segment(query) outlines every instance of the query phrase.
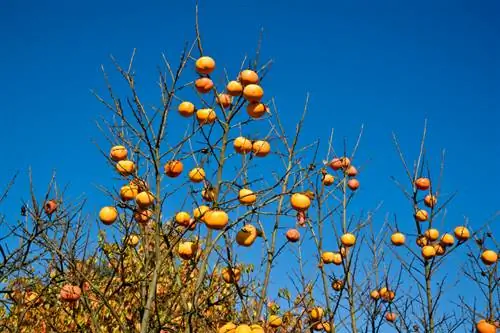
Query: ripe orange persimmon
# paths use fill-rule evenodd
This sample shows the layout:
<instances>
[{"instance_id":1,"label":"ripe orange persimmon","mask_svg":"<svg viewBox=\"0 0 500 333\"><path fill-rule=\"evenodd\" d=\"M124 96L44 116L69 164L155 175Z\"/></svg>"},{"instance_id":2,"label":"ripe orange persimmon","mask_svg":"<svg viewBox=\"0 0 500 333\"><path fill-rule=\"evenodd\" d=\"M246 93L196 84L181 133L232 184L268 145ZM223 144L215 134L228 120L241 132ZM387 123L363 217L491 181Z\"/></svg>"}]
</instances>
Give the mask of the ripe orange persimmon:
<instances>
[{"instance_id":1,"label":"ripe orange persimmon","mask_svg":"<svg viewBox=\"0 0 500 333\"><path fill-rule=\"evenodd\" d=\"M130 234L127 240L127 245L131 247L135 247L139 242L139 236L136 234Z\"/></svg>"},{"instance_id":2,"label":"ripe orange persimmon","mask_svg":"<svg viewBox=\"0 0 500 333\"><path fill-rule=\"evenodd\" d=\"M264 94L262 87L256 84L249 84L244 87L243 91L243 95L246 100L250 102L260 102Z\"/></svg>"},{"instance_id":3,"label":"ripe orange persimmon","mask_svg":"<svg viewBox=\"0 0 500 333\"><path fill-rule=\"evenodd\" d=\"M239 281L241 277L241 270L238 268L233 268L227 267L223 269L221 273L223 280L227 283L234 283Z\"/></svg>"},{"instance_id":4,"label":"ripe orange persimmon","mask_svg":"<svg viewBox=\"0 0 500 333\"><path fill-rule=\"evenodd\" d=\"M356 168L352 165L351 164L348 168L347 166L346 173L349 177L353 177L357 176L358 172Z\"/></svg>"},{"instance_id":5,"label":"ripe orange persimmon","mask_svg":"<svg viewBox=\"0 0 500 333\"><path fill-rule=\"evenodd\" d=\"M464 226L459 226L454 229L454 233L456 238L461 241L464 241L470 238L470 233L468 229Z\"/></svg>"},{"instance_id":6,"label":"ripe orange persimmon","mask_svg":"<svg viewBox=\"0 0 500 333\"><path fill-rule=\"evenodd\" d=\"M371 290L370 297L374 300L378 300L380 297L379 291L377 290L373 290L372 292Z\"/></svg>"},{"instance_id":7,"label":"ripe orange persimmon","mask_svg":"<svg viewBox=\"0 0 500 333\"><path fill-rule=\"evenodd\" d=\"M154 195L150 192L146 191L142 192L140 192L136 197L136 203L141 209L145 209L149 207L154 204L155 199Z\"/></svg>"},{"instance_id":8,"label":"ripe orange persimmon","mask_svg":"<svg viewBox=\"0 0 500 333\"><path fill-rule=\"evenodd\" d=\"M193 210L193 214L194 218L203 221L205 221L206 216L207 212L211 209L207 206L205 205L201 205L199 206Z\"/></svg>"},{"instance_id":9,"label":"ripe orange persimmon","mask_svg":"<svg viewBox=\"0 0 500 333\"><path fill-rule=\"evenodd\" d=\"M485 320L480 320L476 325L476 329L478 333L496 333L497 329L496 329L495 325L494 325L490 323Z\"/></svg>"},{"instance_id":10,"label":"ripe orange persimmon","mask_svg":"<svg viewBox=\"0 0 500 333\"><path fill-rule=\"evenodd\" d=\"M424 197L424 204L428 207L433 208L437 203L437 197L434 195L429 194Z\"/></svg>"},{"instance_id":11,"label":"ripe orange persimmon","mask_svg":"<svg viewBox=\"0 0 500 333\"><path fill-rule=\"evenodd\" d=\"M189 260L193 258L195 255L198 249L198 245L196 243L189 241L185 241L187 242L182 242L179 244L178 251L180 257L185 260Z\"/></svg>"},{"instance_id":12,"label":"ripe orange persimmon","mask_svg":"<svg viewBox=\"0 0 500 333\"><path fill-rule=\"evenodd\" d=\"M229 95L234 97L239 96L241 95L243 91L243 87L241 83L237 81L231 81L227 84L226 89L226 90Z\"/></svg>"},{"instance_id":13,"label":"ripe orange persimmon","mask_svg":"<svg viewBox=\"0 0 500 333\"><path fill-rule=\"evenodd\" d=\"M113 161L117 162L126 159L128 155L128 151L127 150L124 146L120 145L118 145L112 147L110 153L110 157Z\"/></svg>"},{"instance_id":14,"label":"ripe orange persimmon","mask_svg":"<svg viewBox=\"0 0 500 333\"><path fill-rule=\"evenodd\" d=\"M432 228L425 231L424 235L432 242L432 241L436 241L439 237L439 231L436 229Z\"/></svg>"},{"instance_id":15,"label":"ripe orange persimmon","mask_svg":"<svg viewBox=\"0 0 500 333\"><path fill-rule=\"evenodd\" d=\"M252 225L248 224L243 227L243 228L239 230L236 236L236 241L238 245L248 247L252 245L255 241L258 235L258 232L256 227Z\"/></svg>"},{"instance_id":16,"label":"ripe orange persimmon","mask_svg":"<svg viewBox=\"0 0 500 333\"><path fill-rule=\"evenodd\" d=\"M415 215L414 216L417 221L422 222L427 221L428 217L428 212L426 210L420 209L415 213Z\"/></svg>"},{"instance_id":17,"label":"ripe orange persimmon","mask_svg":"<svg viewBox=\"0 0 500 333\"><path fill-rule=\"evenodd\" d=\"M168 162L167 162L164 167L164 171L167 176L173 178L177 177L182 173L183 169L183 164L181 161L177 160L172 160Z\"/></svg>"},{"instance_id":18,"label":"ripe orange persimmon","mask_svg":"<svg viewBox=\"0 0 500 333\"><path fill-rule=\"evenodd\" d=\"M195 82L195 87L198 92L204 94L210 92L214 86L214 84L212 80L206 77L204 77L197 79Z\"/></svg>"},{"instance_id":19,"label":"ripe orange persimmon","mask_svg":"<svg viewBox=\"0 0 500 333\"><path fill-rule=\"evenodd\" d=\"M325 186L329 186L333 184L335 179L333 175L329 174L324 174L322 180L322 181Z\"/></svg>"},{"instance_id":20,"label":"ripe orange persimmon","mask_svg":"<svg viewBox=\"0 0 500 333\"><path fill-rule=\"evenodd\" d=\"M209 210L205 213L205 216L204 220L205 224L209 229L220 230L226 227L228 223L229 219L227 213L221 210Z\"/></svg>"},{"instance_id":21,"label":"ripe orange persimmon","mask_svg":"<svg viewBox=\"0 0 500 333\"><path fill-rule=\"evenodd\" d=\"M321 307L313 307L309 312L309 316L312 321L319 321L323 317L324 311Z\"/></svg>"},{"instance_id":22,"label":"ripe orange persimmon","mask_svg":"<svg viewBox=\"0 0 500 333\"><path fill-rule=\"evenodd\" d=\"M178 111L180 115L187 118L193 115L195 111L195 107L193 103L186 101L185 101L178 105Z\"/></svg>"},{"instance_id":23,"label":"ripe orange persimmon","mask_svg":"<svg viewBox=\"0 0 500 333\"><path fill-rule=\"evenodd\" d=\"M311 205L311 201L309 197L302 193L295 193L291 196L291 200L290 198L292 208L296 210L297 211L303 211L307 210L310 206Z\"/></svg>"},{"instance_id":24,"label":"ripe orange persimmon","mask_svg":"<svg viewBox=\"0 0 500 333\"><path fill-rule=\"evenodd\" d=\"M416 184L417 189L422 190L426 190L430 188L430 181L428 178L420 177L422 178L418 178L415 182L415 186Z\"/></svg>"},{"instance_id":25,"label":"ripe orange persimmon","mask_svg":"<svg viewBox=\"0 0 500 333\"><path fill-rule=\"evenodd\" d=\"M51 215L57 210L58 206L58 204L56 200L50 199L52 200L48 200L44 205L44 212L48 215L50 216Z\"/></svg>"},{"instance_id":26,"label":"ripe orange persimmon","mask_svg":"<svg viewBox=\"0 0 500 333\"><path fill-rule=\"evenodd\" d=\"M241 189L238 194L238 199L241 204L246 205L251 205L255 203L256 201L256 196L254 192L252 190L243 188L245 189Z\"/></svg>"},{"instance_id":27,"label":"ripe orange persimmon","mask_svg":"<svg viewBox=\"0 0 500 333\"><path fill-rule=\"evenodd\" d=\"M253 118L256 119L260 118L266 114L266 112L270 112L268 106L263 103L257 102L252 102L254 103L249 103L246 108L248 115Z\"/></svg>"},{"instance_id":28,"label":"ripe orange persimmon","mask_svg":"<svg viewBox=\"0 0 500 333\"><path fill-rule=\"evenodd\" d=\"M252 142L248 139L244 137L240 136L235 139L233 143L233 146L236 152L241 154L245 154L251 151L252 151Z\"/></svg>"},{"instance_id":29,"label":"ripe orange persimmon","mask_svg":"<svg viewBox=\"0 0 500 333\"><path fill-rule=\"evenodd\" d=\"M133 161L127 160L121 160L117 162L116 166L116 170L123 176L128 176L134 173L136 169L135 164Z\"/></svg>"},{"instance_id":30,"label":"ripe orange persimmon","mask_svg":"<svg viewBox=\"0 0 500 333\"><path fill-rule=\"evenodd\" d=\"M214 59L208 56L203 56L199 58L198 58L195 63L195 68L198 73L207 75L208 74L212 73L215 68L215 63Z\"/></svg>"},{"instance_id":31,"label":"ripe orange persimmon","mask_svg":"<svg viewBox=\"0 0 500 333\"><path fill-rule=\"evenodd\" d=\"M422 248L422 254L423 258L427 260L431 259L436 256L436 249L431 245L427 245Z\"/></svg>"},{"instance_id":32,"label":"ripe orange persimmon","mask_svg":"<svg viewBox=\"0 0 500 333\"><path fill-rule=\"evenodd\" d=\"M116 220L118 216L118 212L115 207L111 206L106 206L101 209L99 213L99 218L105 225L109 225L113 224Z\"/></svg>"},{"instance_id":33,"label":"ripe orange persimmon","mask_svg":"<svg viewBox=\"0 0 500 333\"><path fill-rule=\"evenodd\" d=\"M232 98L229 94L221 93L216 97L216 102L223 108L227 108L231 105L232 99Z\"/></svg>"},{"instance_id":34,"label":"ripe orange persimmon","mask_svg":"<svg viewBox=\"0 0 500 333\"><path fill-rule=\"evenodd\" d=\"M127 201L135 199L139 192L139 191L138 187L132 184L128 184L130 185L125 185L121 187L120 192L120 196L122 200L123 201Z\"/></svg>"},{"instance_id":35,"label":"ripe orange persimmon","mask_svg":"<svg viewBox=\"0 0 500 333\"><path fill-rule=\"evenodd\" d=\"M454 239L453 235L449 234L450 233L446 233L441 237L440 243L444 246L452 246L454 243Z\"/></svg>"},{"instance_id":36,"label":"ripe orange persimmon","mask_svg":"<svg viewBox=\"0 0 500 333\"><path fill-rule=\"evenodd\" d=\"M388 312L387 314L386 312L385 319L390 322L395 322L397 318L397 314L392 312Z\"/></svg>"},{"instance_id":37,"label":"ripe orange persimmon","mask_svg":"<svg viewBox=\"0 0 500 333\"><path fill-rule=\"evenodd\" d=\"M250 326L245 324L241 324L236 328L235 333L252 333L252 330Z\"/></svg>"},{"instance_id":38,"label":"ripe orange persimmon","mask_svg":"<svg viewBox=\"0 0 500 333\"><path fill-rule=\"evenodd\" d=\"M350 164L350 159L347 157L341 157L339 158L334 158L330 163L330 167L334 170L336 171L343 168L348 168Z\"/></svg>"},{"instance_id":39,"label":"ripe orange persimmon","mask_svg":"<svg viewBox=\"0 0 500 333\"><path fill-rule=\"evenodd\" d=\"M175 216L175 222L180 225L185 227L189 226L191 218L189 214L190 213L188 213L184 211L180 211L182 212L178 212Z\"/></svg>"},{"instance_id":40,"label":"ripe orange persimmon","mask_svg":"<svg viewBox=\"0 0 500 333\"><path fill-rule=\"evenodd\" d=\"M405 241L405 236L404 234L400 232L396 232L391 235L391 241L393 245L398 246L404 245Z\"/></svg>"},{"instance_id":41,"label":"ripe orange persimmon","mask_svg":"<svg viewBox=\"0 0 500 333\"><path fill-rule=\"evenodd\" d=\"M491 265L495 264L498 260L498 255L495 251L489 250L485 250L481 255L481 259L485 265Z\"/></svg>"},{"instance_id":42,"label":"ripe orange persimmon","mask_svg":"<svg viewBox=\"0 0 500 333\"><path fill-rule=\"evenodd\" d=\"M198 121L199 124L202 125L210 124L214 123L217 118L217 116L214 110L210 108L204 108L196 111L196 117Z\"/></svg>"},{"instance_id":43,"label":"ripe orange persimmon","mask_svg":"<svg viewBox=\"0 0 500 333\"><path fill-rule=\"evenodd\" d=\"M347 183L347 185L352 191L356 191L359 188L360 184L358 180L354 178L350 179L349 180Z\"/></svg>"},{"instance_id":44,"label":"ripe orange persimmon","mask_svg":"<svg viewBox=\"0 0 500 333\"><path fill-rule=\"evenodd\" d=\"M268 142L264 140L258 140L252 143L252 150L256 157L264 157L268 155L271 149L269 142Z\"/></svg>"},{"instance_id":45,"label":"ripe orange persimmon","mask_svg":"<svg viewBox=\"0 0 500 333\"><path fill-rule=\"evenodd\" d=\"M294 243L300 240L300 232L296 229L289 229L286 233L286 237L288 241Z\"/></svg>"},{"instance_id":46,"label":"ripe orange persimmon","mask_svg":"<svg viewBox=\"0 0 500 333\"><path fill-rule=\"evenodd\" d=\"M205 179L206 175L206 174L203 168L199 167L194 167L196 168L191 169L188 175L190 180L195 183L197 183L201 182Z\"/></svg>"},{"instance_id":47,"label":"ripe orange persimmon","mask_svg":"<svg viewBox=\"0 0 500 333\"><path fill-rule=\"evenodd\" d=\"M256 84L259 82L259 78L257 73L255 71L247 69L248 70L244 70L239 74L239 78L238 78L242 85L246 86L247 85L252 84Z\"/></svg>"},{"instance_id":48,"label":"ripe orange persimmon","mask_svg":"<svg viewBox=\"0 0 500 333\"><path fill-rule=\"evenodd\" d=\"M355 244L356 240L356 237L351 233L346 233L341 236L341 242L343 246L347 247L351 247Z\"/></svg>"}]
</instances>

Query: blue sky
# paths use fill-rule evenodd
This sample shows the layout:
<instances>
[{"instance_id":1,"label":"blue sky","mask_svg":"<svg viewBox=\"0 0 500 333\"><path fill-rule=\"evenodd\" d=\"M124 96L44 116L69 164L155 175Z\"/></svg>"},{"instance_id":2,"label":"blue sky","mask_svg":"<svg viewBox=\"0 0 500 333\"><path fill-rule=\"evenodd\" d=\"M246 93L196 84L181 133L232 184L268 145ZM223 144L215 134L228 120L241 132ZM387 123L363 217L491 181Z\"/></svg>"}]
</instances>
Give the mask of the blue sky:
<instances>
[{"instance_id":1,"label":"blue sky","mask_svg":"<svg viewBox=\"0 0 500 333\"><path fill-rule=\"evenodd\" d=\"M360 149L358 164L362 166L360 204L370 208L384 200L383 214L395 212L404 199L388 176L404 177L391 138L391 131L397 132L408 159L416 157L424 119L429 119L428 152L431 166L437 174L441 149L446 148L447 155L444 185L446 194L459 190L458 198L451 204L448 219L450 228L469 216L472 224L478 225L500 208L498 195L500 160L498 123L500 119L500 51L498 14L500 7L497 1L418 1L317 1L245 1L200 1L202 36L206 53L235 71L244 55L254 53L260 27L264 28L263 58L272 58L275 62L266 82L266 94L274 96L282 114L286 114L286 125L293 126L297 120L307 92L311 93L310 112L305 125L304 143L320 137L326 143L331 128L335 128L336 145L341 148L343 137L348 137L351 147L361 125L365 124L365 136ZM106 112L90 93L90 88L105 92L99 69L101 63L110 68L109 53L126 62L133 48L137 48L136 72L146 99L152 103L158 102L155 71L162 52L176 60L185 42L193 39L194 9L192 1L151 1L140 4L136 1L35 2L6 0L0 6L0 37L2 41L0 95L2 100L0 134L3 153L0 185L19 169L21 178L1 211L17 214L19 201L27 196L26 170L32 165L37 187L43 189L53 169L57 171L59 182L70 185L75 197L83 191L88 195L90 212L103 204L103 197L93 185L109 181L112 176L91 140L102 140L93 122Z\"/></svg>"}]
</instances>

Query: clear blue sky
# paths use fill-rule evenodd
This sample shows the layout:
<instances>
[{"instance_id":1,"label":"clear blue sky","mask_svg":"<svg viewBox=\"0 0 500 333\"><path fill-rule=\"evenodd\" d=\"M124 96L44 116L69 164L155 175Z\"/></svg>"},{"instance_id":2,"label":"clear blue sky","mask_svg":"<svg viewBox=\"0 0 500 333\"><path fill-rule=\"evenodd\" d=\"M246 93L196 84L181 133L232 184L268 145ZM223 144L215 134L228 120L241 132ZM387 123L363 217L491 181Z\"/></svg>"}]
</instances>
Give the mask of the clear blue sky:
<instances>
[{"instance_id":1,"label":"clear blue sky","mask_svg":"<svg viewBox=\"0 0 500 333\"><path fill-rule=\"evenodd\" d=\"M221 64L236 68L244 55L254 51L260 27L264 28L263 58L273 58L275 63L266 81L266 94L275 96L282 114L291 114L287 124L291 126L297 119L307 92L311 93L310 113L306 123L305 139L327 139L331 128L335 128L337 146L345 135L353 141L361 124L365 124L365 138L360 148L359 163L364 166L359 202L369 209L383 199L384 204L379 220L388 212L395 212L404 199L388 177L392 175L400 178L404 176L391 140L391 131L398 133L407 157L416 157L424 117L429 119L429 157L435 174L439 168L440 149L447 148L447 162L444 184L447 194L459 189L459 196L450 207L447 223L449 227L461 223L464 215L470 216L472 224L479 224L500 208L498 196L500 157L498 124L500 120L500 24L498 20L500 5L497 1L262 1L201 1L201 26L205 50ZM0 137L3 152L0 184L4 184L17 169L21 171L21 178L3 210L17 213L19 200L27 197L26 169L31 165L39 188L43 188L53 169L58 171L59 182L70 185L75 194L83 191L90 195L89 208L94 209L103 204L103 197L92 185L112 179L91 139L101 139L93 121L106 112L88 91L93 88L104 91L99 69L100 63L110 68L109 53L126 62L133 48L138 48L136 70L147 88L145 95L149 103L157 102L155 72L162 51L176 60L185 42L193 39L194 9L192 1L53 1L45 2L4 0L0 5L1 123Z\"/></svg>"}]
</instances>

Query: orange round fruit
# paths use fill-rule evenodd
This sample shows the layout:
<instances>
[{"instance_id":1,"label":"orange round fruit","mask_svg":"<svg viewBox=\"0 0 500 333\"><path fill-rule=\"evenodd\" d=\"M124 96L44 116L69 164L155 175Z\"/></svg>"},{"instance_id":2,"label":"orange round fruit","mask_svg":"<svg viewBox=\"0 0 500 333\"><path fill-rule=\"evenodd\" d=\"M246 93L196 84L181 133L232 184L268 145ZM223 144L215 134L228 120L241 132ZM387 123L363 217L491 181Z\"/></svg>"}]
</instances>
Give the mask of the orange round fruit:
<instances>
[{"instance_id":1,"label":"orange round fruit","mask_svg":"<svg viewBox=\"0 0 500 333\"><path fill-rule=\"evenodd\" d=\"M436 256L436 249L431 245L427 245L422 248L422 254L423 258L427 260L431 259Z\"/></svg>"},{"instance_id":2,"label":"orange round fruit","mask_svg":"<svg viewBox=\"0 0 500 333\"><path fill-rule=\"evenodd\" d=\"M179 244L178 251L180 257L185 260L189 260L193 258L195 255L198 249L198 245L197 244L193 242L188 241L186 242L182 242Z\"/></svg>"},{"instance_id":3,"label":"orange round fruit","mask_svg":"<svg viewBox=\"0 0 500 333\"><path fill-rule=\"evenodd\" d=\"M358 180L354 178L353 179L349 179L348 183L347 181L347 185L352 191L356 191L359 188L360 184Z\"/></svg>"},{"instance_id":4,"label":"orange round fruit","mask_svg":"<svg viewBox=\"0 0 500 333\"><path fill-rule=\"evenodd\" d=\"M498 260L498 256L497 252L490 250L485 250L481 255L481 259L485 265L491 265L495 264Z\"/></svg>"},{"instance_id":5,"label":"orange round fruit","mask_svg":"<svg viewBox=\"0 0 500 333\"><path fill-rule=\"evenodd\" d=\"M336 171L340 169L344 169L349 167L350 163L350 159L347 157L342 157L338 158L334 158L330 163L330 167L334 170Z\"/></svg>"},{"instance_id":6,"label":"orange round fruit","mask_svg":"<svg viewBox=\"0 0 500 333\"><path fill-rule=\"evenodd\" d=\"M433 228L431 229L426 230L424 234L431 242L436 241L439 237L439 231L436 229Z\"/></svg>"},{"instance_id":7,"label":"orange round fruit","mask_svg":"<svg viewBox=\"0 0 500 333\"><path fill-rule=\"evenodd\" d=\"M478 333L496 333L497 329L496 329L495 325L492 324L484 320L480 320L476 325L476 329Z\"/></svg>"},{"instance_id":8,"label":"orange round fruit","mask_svg":"<svg viewBox=\"0 0 500 333\"><path fill-rule=\"evenodd\" d=\"M127 176L132 175L135 171L136 170L135 163L129 160L119 160L116 165L116 169L120 174L121 175L126 177Z\"/></svg>"},{"instance_id":9,"label":"orange round fruit","mask_svg":"<svg viewBox=\"0 0 500 333\"><path fill-rule=\"evenodd\" d=\"M387 312L389 313L386 313L385 317L387 321L391 322L395 322L397 318L397 314L392 312Z\"/></svg>"},{"instance_id":10,"label":"orange round fruit","mask_svg":"<svg viewBox=\"0 0 500 333\"><path fill-rule=\"evenodd\" d=\"M256 196L254 192L252 190L248 189L242 189L239 191L238 198L239 202L244 205L251 205L255 203L256 201Z\"/></svg>"},{"instance_id":11,"label":"orange round fruit","mask_svg":"<svg viewBox=\"0 0 500 333\"><path fill-rule=\"evenodd\" d=\"M250 153L248 152L252 151L252 142L248 139L244 137L240 136L241 137L238 137L234 140L233 145L234 148L237 153L243 154Z\"/></svg>"},{"instance_id":12,"label":"orange round fruit","mask_svg":"<svg viewBox=\"0 0 500 333\"><path fill-rule=\"evenodd\" d=\"M204 221L206 217L207 213L210 209L208 206L204 205L201 205L199 206L193 210L193 214L194 218L200 220Z\"/></svg>"},{"instance_id":13,"label":"orange round fruit","mask_svg":"<svg viewBox=\"0 0 500 333\"><path fill-rule=\"evenodd\" d=\"M289 242L294 243L300 240L300 232L296 229L289 229L286 233L286 237Z\"/></svg>"},{"instance_id":14,"label":"orange round fruit","mask_svg":"<svg viewBox=\"0 0 500 333\"><path fill-rule=\"evenodd\" d=\"M268 321L269 326L273 328L275 328L280 327L283 323L282 318L276 315L270 315Z\"/></svg>"},{"instance_id":15,"label":"orange round fruit","mask_svg":"<svg viewBox=\"0 0 500 333\"><path fill-rule=\"evenodd\" d=\"M341 236L341 243L346 247L351 247L355 244L356 240L356 237L351 233L345 233L345 234Z\"/></svg>"},{"instance_id":16,"label":"orange round fruit","mask_svg":"<svg viewBox=\"0 0 500 333\"><path fill-rule=\"evenodd\" d=\"M203 108L205 109L200 109L196 111L196 117L200 125L213 124L217 118L217 116L214 110L209 108Z\"/></svg>"},{"instance_id":17,"label":"orange round fruit","mask_svg":"<svg viewBox=\"0 0 500 333\"><path fill-rule=\"evenodd\" d=\"M437 203L437 197L434 195L429 194L425 196L424 200L424 204L428 207L433 208Z\"/></svg>"},{"instance_id":18,"label":"orange round fruit","mask_svg":"<svg viewBox=\"0 0 500 333\"><path fill-rule=\"evenodd\" d=\"M271 148L269 143L267 141L263 140L256 140L252 145L252 150L255 155L256 156L260 157L264 157L268 155L270 151Z\"/></svg>"},{"instance_id":19,"label":"orange round fruit","mask_svg":"<svg viewBox=\"0 0 500 333\"><path fill-rule=\"evenodd\" d=\"M322 183L326 186L331 186L334 182L335 179L333 175L329 174L325 174L322 179Z\"/></svg>"},{"instance_id":20,"label":"orange round fruit","mask_svg":"<svg viewBox=\"0 0 500 333\"><path fill-rule=\"evenodd\" d=\"M199 58L198 58L195 63L195 68L198 73L207 75L208 74L212 73L215 68L215 63L214 59L208 56L203 56Z\"/></svg>"},{"instance_id":21,"label":"orange round fruit","mask_svg":"<svg viewBox=\"0 0 500 333\"><path fill-rule=\"evenodd\" d=\"M297 211L303 211L307 210L310 206L311 205L311 201L309 197L304 194L300 193L296 193L291 196L291 207Z\"/></svg>"},{"instance_id":22,"label":"orange round fruit","mask_svg":"<svg viewBox=\"0 0 500 333\"><path fill-rule=\"evenodd\" d=\"M118 145L112 147L110 153L110 157L113 161L117 162L126 159L128 155L128 151L127 150L124 146Z\"/></svg>"},{"instance_id":23,"label":"orange round fruit","mask_svg":"<svg viewBox=\"0 0 500 333\"><path fill-rule=\"evenodd\" d=\"M242 94L243 90L243 86L237 81L231 81L227 84L226 89L226 90L229 95L234 97L239 96Z\"/></svg>"},{"instance_id":24,"label":"orange round fruit","mask_svg":"<svg viewBox=\"0 0 500 333\"><path fill-rule=\"evenodd\" d=\"M204 221L206 226L210 229L219 230L223 229L227 226L229 219L227 213L221 210L208 210L205 214L205 216Z\"/></svg>"},{"instance_id":25,"label":"orange round fruit","mask_svg":"<svg viewBox=\"0 0 500 333\"><path fill-rule=\"evenodd\" d=\"M373 290L372 292L371 290L370 297L374 300L378 300L380 297L379 291L377 290Z\"/></svg>"},{"instance_id":26,"label":"orange round fruit","mask_svg":"<svg viewBox=\"0 0 500 333\"><path fill-rule=\"evenodd\" d=\"M452 246L454 243L454 239L453 235L449 234L450 233L446 233L441 237L440 243L444 246Z\"/></svg>"},{"instance_id":27,"label":"orange round fruit","mask_svg":"<svg viewBox=\"0 0 500 333\"><path fill-rule=\"evenodd\" d=\"M226 283L234 283L239 281L241 277L241 270L238 268L233 268L227 267L223 269L221 274L223 279Z\"/></svg>"},{"instance_id":28,"label":"orange round fruit","mask_svg":"<svg viewBox=\"0 0 500 333\"><path fill-rule=\"evenodd\" d=\"M415 186L416 184L417 189L422 190L428 190L430 187L430 181L428 178L420 177L422 178L418 178L415 182Z\"/></svg>"},{"instance_id":29,"label":"orange round fruit","mask_svg":"<svg viewBox=\"0 0 500 333\"><path fill-rule=\"evenodd\" d=\"M393 245L398 246L404 245L405 241L405 236L404 234L400 232L396 232L391 235L391 241Z\"/></svg>"},{"instance_id":30,"label":"orange round fruit","mask_svg":"<svg viewBox=\"0 0 500 333\"><path fill-rule=\"evenodd\" d=\"M195 107L193 103L186 101L185 101L178 105L178 111L180 115L187 118L193 115L195 111Z\"/></svg>"},{"instance_id":31,"label":"orange round fruit","mask_svg":"<svg viewBox=\"0 0 500 333\"><path fill-rule=\"evenodd\" d=\"M247 69L248 70L243 70L239 75L239 81L240 81L242 85L256 84L259 82L259 78L257 73L255 71Z\"/></svg>"},{"instance_id":32,"label":"orange round fruit","mask_svg":"<svg viewBox=\"0 0 500 333\"><path fill-rule=\"evenodd\" d=\"M136 197L136 203L141 209L145 209L149 207L154 204L155 199L154 195L150 192L144 191L145 192L140 192Z\"/></svg>"},{"instance_id":33,"label":"orange round fruit","mask_svg":"<svg viewBox=\"0 0 500 333\"><path fill-rule=\"evenodd\" d=\"M195 87L198 92L204 94L210 92L214 86L214 84L212 80L206 77L204 77L197 79L195 82Z\"/></svg>"},{"instance_id":34,"label":"orange round fruit","mask_svg":"<svg viewBox=\"0 0 500 333\"><path fill-rule=\"evenodd\" d=\"M246 108L248 115L253 118L256 119L260 118L266 114L269 110L268 106L263 103L257 102L252 102L254 103L249 103Z\"/></svg>"},{"instance_id":35,"label":"orange round fruit","mask_svg":"<svg viewBox=\"0 0 500 333\"><path fill-rule=\"evenodd\" d=\"M230 107L232 101L232 97L228 94L227 94L222 93L218 95L216 99L217 104L219 104L222 108L226 108Z\"/></svg>"},{"instance_id":36,"label":"orange round fruit","mask_svg":"<svg viewBox=\"0 0 500 333\"><path fill-rule=\"evenodd\" d=\"M183 169L183 164L181 161L177 160L172 160L168 162L167 162L164 167L165 174L169 177L173 178L177 177L182 173Z\"/></svg>"},{"instance_id":37,"label":"orange round fruit","mask_svg":"<svg viewBox=\"0 0 500 333\"><path fill-rule=\"evenodd\" d=\"M264 94L263 88L256 84L250 84L246 86L245 86L243 90L243 95L246 100L250 102L260 102Z\"/></svg>"},{"instance_id":38,"label":"orange round fruit","mask_svg":"<svg viewBox=\"0 0 500 333\"><path fill-rule=\"evenodd\" d=\"M206 175L206 174L203 168L199 167L196 167L191 170L190 171L188 175L190 180L195 183L197 183L201 182L205 179Z\"/></svg>"},{"instance_id":39,"label":"orange round fruit","mask_svg":"<svg viewBox=\"0 0 500 333\"><path fill-rule=\"evenodd\" d=\"M427 221L428 217L428 212L425 210L421 209L417 211L414 216L417 221L422 222Z\"/></svg>"},{"instance_id":40,"label":"orange round fruit","mask_svg":"<svg viewBox=\"0 0 500 333\"><path fill-rule=\"evenodd\" d=\"M121 187L120 192L120 196L123 202L124 201L129 201L135 199L135 198L139 192L138 189L138 187L132 184L128 184L130 185L125 185Z\"/></svg>"},{"instance_id":41,"label":"orange round fruit","mask_svg":"<svg viewBox=\"0 0 500 333\"><path fill-rule=\"evenodd\" d=\"M353 177L357 176L358 172L356 168L354 166L350 165L348 168L347 166L346 173L349 177Z\"/></svg>"},{"instance_id":42,"label":"orange round fruit","mask_svg":"<svg viewBox=\"0 0 500 333\"><path fill-rule=\"evenodd\" d=\"M456 238L461 241L464 241L470 238L470 233L468 229L466 227L462 226L459 226L455 228L454 233Z\"/></svg>"},{"instance_id":43,"label":"orange round fruit","mask_svg":"<svg viewBox=\"0 0 500 333\"><path fill-rule=\"evenodd\" d=\"M190 223L191 218L189 214L190 213L188 213L184 211L180 211L182 212L178 212L175 216L175 222L180 225L186 227L188 227Z\"/></svg>"},{"instance_id":44,"label":"orange round fruit","mask_svg":"<svg viewBox=\"0 0 500 333\"><path fill-rule=\"evenodd\" d=\"M258 233L256 228L253 225L247 224L239 231L238 232L236 237L236 241L238 245L248 247L252 245L255 241L257 237Z\"/></svg>"},{"instance_id":45,"label":"orange round fruit","mask_svg":"<svg viewBox=\"0 0 500 333\"><path fill-rule=\"evenodd\" d=\"M309 313L309 316L312 321L320 321L323 316L324 312L322 308L320 307L315 307L311 309Z\"/></svg>"},{"instance_id":46,"label":"orange round fruit","mask_svg":"<svg viewBox=\"0 0 500 333\"><path fill-rule=\"evenodd\" d=\"M101 209L99 213L99 218L105 225L109 225L113 224L116 220L118 216L118 212L116 208L112 206L106 206Z\"/></svg>"}]
</instances>

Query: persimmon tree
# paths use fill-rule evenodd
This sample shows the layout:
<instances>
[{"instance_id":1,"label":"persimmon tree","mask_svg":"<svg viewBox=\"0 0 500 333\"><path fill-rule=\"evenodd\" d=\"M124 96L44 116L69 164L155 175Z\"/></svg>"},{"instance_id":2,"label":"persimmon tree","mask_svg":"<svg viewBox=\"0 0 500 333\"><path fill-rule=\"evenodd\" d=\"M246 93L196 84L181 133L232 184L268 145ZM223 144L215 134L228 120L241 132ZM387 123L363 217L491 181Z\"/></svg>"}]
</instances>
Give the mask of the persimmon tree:
<instances>
[{"instance_id":1,"label":"persimmon tree","mask_svg":"<svg viewBox=\"0 0 500 333\"><path fill-rule=\"evenodd\" d=\"M410 203L410 217L415 221L413 230L403 230L400 217L381 216L382 204L358 212L353 205L362 186L363 163L357 152L362 147L363 127L351 147L346 140L338 145L332 132L326 146L318 139L304 143L303 129L308 110L309 95L302 107L286 113L297 118L294 128L288 128L265 82L272 61L260 63L260 49L252 59L242 59L237 68L220 65L215 56L206 52L196 23L196 39L183 50L176 64L163 55L158 70L158 103L145 100L135 66L136 50L125 64L112 57L113 72L102 68L106 90L93 93L107 112L97 124L103 139L97 145L114 183L100 185L103 206L94 213L86 213L85 198L69 199L66 189L59 187L54 176L41 200L31 183L29 200L23 203L22 217L1 240L19 241L19 249L6 251L0 243L3 265L0 271L4 284L0 326L10 332L316 332L451 332L472 327L480 332L494 332L499 308L497 245L488 232L489 248L484 247L485 239L478 243L481 255L471 254L471 261L464 271L484 295L473 307L462 299L453 310L441 305L446 278L437 273L447 258L484 232L465 223L442 235L435 225L453 196L445 197L427 162L423 143L413 168L409 167L395 139L409 185L396 181ZM480 276L473 265L482 265ZM272 281L280 281L276 291ZM397 261L387 259L390 252Z\"/></svg>"}]
</instances>

